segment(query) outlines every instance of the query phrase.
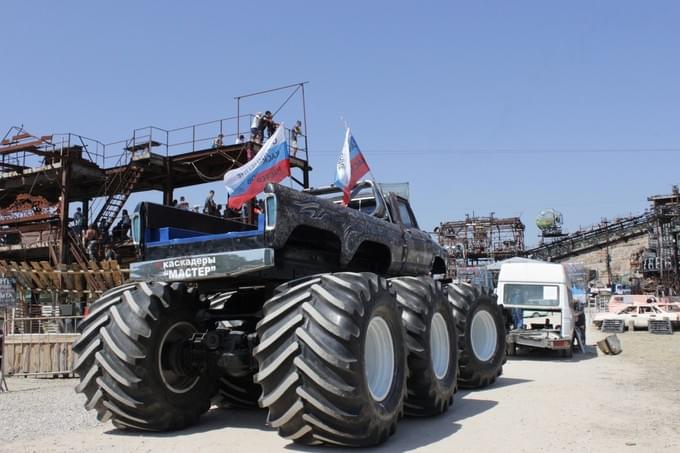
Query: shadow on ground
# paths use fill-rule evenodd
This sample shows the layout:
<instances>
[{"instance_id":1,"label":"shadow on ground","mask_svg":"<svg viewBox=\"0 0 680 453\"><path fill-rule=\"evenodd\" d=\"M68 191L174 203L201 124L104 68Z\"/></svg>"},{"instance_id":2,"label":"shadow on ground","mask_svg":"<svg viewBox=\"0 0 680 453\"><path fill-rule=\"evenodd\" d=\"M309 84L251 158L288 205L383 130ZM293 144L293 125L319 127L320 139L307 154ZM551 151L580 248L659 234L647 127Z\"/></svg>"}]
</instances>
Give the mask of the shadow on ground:
<instances>
[{"instance_id":1,"label":"shadow on ground","mask_svg":"<svg viewBox=\"0 0 680 453\"><path fill-rule=\"evenodd\" d=\"M461 421L477 415L495 407L498 403L493 400L474 398L484 393L474 390L461 390L456 394L453 408L440 416L421 418L406 418L400 421L396 433L384 444L378 447L371 447L371 451L402 452L429 445L451 436L463 427ZM197 425L183 430L163 433L144 433L115 429L108 430L106 434L114 436L162 438L169 438L232 428L242 428L269 432L265 435L277 436L276 431L266 426L267 411L263 410L221 409L214 408L202 417ZM491 390L497 388L531 382L531 380L505 377L501 376L495 383L484 390ZM285 449L304 452L328 451L330 447L312 447L289 443Z\"/></svg>"},{"instance_id":2,"label":"shadow on ground","mask_svg":"<svg viewBox=\"0 0 680 453\"><path fill-rule=\"evenodd\" d=\"M496 401L471 397L478 392L474 390L461 390L456 395L453 407L443 414L435 417L417 418L405 418L399 422L396 433L383 444L377 447L370 447L371 452L401 452L408 451L435 443L452 435L463 428L461 421L477 415L495 407L499 403ZM531 380L511 378L506 378L501 376L489 389L531 382ZM328 451L329 447L311 447L290 443L285 448L289 450L307 452L317 452ZM356 451L370 450L368 449L352 449Z\"/></svg>"},{"instance_id":3,"label":"shadow on ground","mask_svg":"<svg viewBox=\"0 0 680 453\"><path fill-rule=\"evenodd\" d=\"M277 435L275 431L266 425L267 413L265 410L255 409L225 409L213 408L201 417L196 425L190 427L182 430L167 432L143 432L123 430L114 428L105 433L117 436L129 436L133 437L140 436L146 437L167 438L207 432L216 430L232 428L241 428L252 429L262 431L271 431L271 435Z\"/></svg>"},{"instance_id":4,"label":"shadow on ground","mask_svg":"<svg viewBox=\"0 0 680 453\"><path fill-rule=\"evenodd\" d=\"M596 346L586 345L586 352L584 353L574 351L572 358L564 358L559 355L559 351L555 351L544 349L518 347L517 351L517 355L512 356L508 356L508 363L516 361L534 361L567 362L578 362L592 359L597 357L597 350Z\"/></svg>"},{"instance_id":5,"label":"shadow on ground","mask_svg":"<svg viewBox=\"0 0 680 453\"><path fill-rule=\"evenodd\" d=\"M501 376L496 381L494 384L484 389L481 389L482 391L488 389L495 389L525 383L532 382L532 379L512 378ZM478 392L481 390L462 390L459 392L462 397L464 397L471 392Z\"/></svg>"}]
</instances>

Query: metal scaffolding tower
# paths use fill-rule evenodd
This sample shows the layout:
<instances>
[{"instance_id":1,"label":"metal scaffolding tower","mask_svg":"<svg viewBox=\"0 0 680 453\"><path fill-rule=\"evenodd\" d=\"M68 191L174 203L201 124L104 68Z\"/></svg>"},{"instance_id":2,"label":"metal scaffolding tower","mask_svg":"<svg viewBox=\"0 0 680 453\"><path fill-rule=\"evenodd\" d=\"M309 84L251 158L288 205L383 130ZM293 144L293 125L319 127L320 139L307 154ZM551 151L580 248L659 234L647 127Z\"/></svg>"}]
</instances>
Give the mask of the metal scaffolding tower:
<instances>
[{"instance_id":1,"label":"metal scaffolding tower","mask_svg":"<svg viewBox=\"0 0 680 453\"><path fill-rule=\"evenodd\" d=\"M503 218L496 218L492 212L488 217L483 217L466 215L465 220L443 222L435 230L440 244L448 251L448 267L450 276L455 277L457 268L482 265L516 256L523 255L525 246L524 241L525 226L519 217Z\"/></svg>"}]
</instances>

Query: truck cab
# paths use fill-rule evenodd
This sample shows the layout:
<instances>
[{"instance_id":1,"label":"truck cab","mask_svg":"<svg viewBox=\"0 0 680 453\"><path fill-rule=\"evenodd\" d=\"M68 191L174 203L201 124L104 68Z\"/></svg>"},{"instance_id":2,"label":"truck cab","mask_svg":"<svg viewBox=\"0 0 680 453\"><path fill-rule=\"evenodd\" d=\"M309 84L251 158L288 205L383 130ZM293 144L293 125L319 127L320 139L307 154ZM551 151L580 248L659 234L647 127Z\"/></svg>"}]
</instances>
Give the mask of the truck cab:
<instances>
[{"instance_id":1,"label":"truck cab","mask_svg":"<svg viewBox=\"0 0 680 453\"><path fill-rule=\"evenodd\" d=\"M501 265L497 289L498 303L502 305L506 315L508 334L508 351L512 354L517 346L558 350L566 356L571 356L572 346L575 333L575 304L568 275L564 267L559 264L536 261L537 262L507 263Z\"/></svg>"}]
</instances>

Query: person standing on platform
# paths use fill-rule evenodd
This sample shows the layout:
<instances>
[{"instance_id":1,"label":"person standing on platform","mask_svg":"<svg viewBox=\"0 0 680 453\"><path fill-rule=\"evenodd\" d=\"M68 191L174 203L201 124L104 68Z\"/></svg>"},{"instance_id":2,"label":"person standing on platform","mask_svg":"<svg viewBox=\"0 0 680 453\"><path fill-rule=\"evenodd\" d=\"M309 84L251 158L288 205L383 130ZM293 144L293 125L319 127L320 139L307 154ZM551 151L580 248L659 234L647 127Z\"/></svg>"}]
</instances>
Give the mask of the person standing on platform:
<instances>
[{"instance_id":1,"label":"person standing on platform","mask_svg":"<svg viewBox=\"0 0 680 453\"><path fill-rule=\"evenodd\" d=\"M261 131L265 130L264 129L263 122L263 117L261 112L257 112L253 118L251 124L251 140L257 143L261 143L262 139Z\"/></svg>"},{"instance_id":2,"label":"person standing on platform","mask_svg":"<svg viewBox=\"0 0 680 453\"><path fill-rule=\"evenodd\" d=\"M299 119L291 130L291 140L290 145L291 143L292 156L295 157L298 150L298 139L302 134L302 124Z\"/></svg>"},{"instance_id":3,"label":"person standing on platform","mask_svg":"<svg viewBox=\"0 0 680 453\"><path fill-rule=\"evenodd\" d=\"M203 213L206 214L211 215L215 215L217 211L217 206L214 200L214 190L210 190L208 196L205 201L203 209Z\"/></svg>"},{"instance_id":4,"label":"person standing on platform","mask_svg":"<svg viewBox=\"0 0 680 453\"><path fill-rule=\"evenodd\" d=\"M264 137L264 132L265 127L270 138L274 133L276 129L277 125L273 120L273 116L271 112L267 110L261 123L260 132L262 137Z\"/></svg>"},{"instance_id":5,"label":"person standing on platform","mask_svg":"<svg viewBox=\"0 0 680 453\"><path fill-rule=\"evenodd\" d=\"M222 133L221 133L213 140L213 144L212 147L215 148L219 148L223 146L223 137L224 137Z\"/></svg>"},{"instance_id":6,"label":"person standing on platform","mask_svg":"<svg viewBox=\"0 0 680 453\"><path fill-rule=\"evenodd\" d=\"M184 210L190 210L190 206L188 202L186 200L184 196L180 196L179 202L177 206L177 208Z\"/></svg>"},{"instance_id":7,"label":"person standing on platform","mask_svg":"<svg viewBox=\"0 0 680 453\"><path fill-rule=\"evenodd\" d=\"M73 218L74 229L77 235L83 234L82 233L84 225L84 218L81 207L78 207L75 212Z\"/></svg>"}]
</instances>

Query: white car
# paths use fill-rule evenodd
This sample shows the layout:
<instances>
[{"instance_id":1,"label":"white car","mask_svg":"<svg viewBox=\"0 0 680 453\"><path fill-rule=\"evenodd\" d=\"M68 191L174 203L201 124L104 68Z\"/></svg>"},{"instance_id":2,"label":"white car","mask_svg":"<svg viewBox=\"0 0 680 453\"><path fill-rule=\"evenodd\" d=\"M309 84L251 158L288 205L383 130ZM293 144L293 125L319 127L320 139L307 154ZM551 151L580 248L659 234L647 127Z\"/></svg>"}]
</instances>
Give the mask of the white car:
<instances>
[{"instance_id":1,"label":"white car","mask_svg":"<svg viewBox=\"0 0 680 453\"><path fill-rule=\"evenodd\" d=\"M655 304L633 304L623 309L616 314L608 313L599 313L594 317L593 322L596 326L600 327L605 319L623 319L626 327L630 327L631 320L634 328L647 329L650 320L658 319L659 320L669 320L674 324L680 322L680 313L664 311Z\"/></svg>"}]
</instances>

